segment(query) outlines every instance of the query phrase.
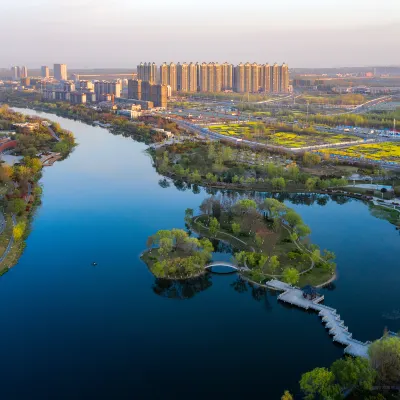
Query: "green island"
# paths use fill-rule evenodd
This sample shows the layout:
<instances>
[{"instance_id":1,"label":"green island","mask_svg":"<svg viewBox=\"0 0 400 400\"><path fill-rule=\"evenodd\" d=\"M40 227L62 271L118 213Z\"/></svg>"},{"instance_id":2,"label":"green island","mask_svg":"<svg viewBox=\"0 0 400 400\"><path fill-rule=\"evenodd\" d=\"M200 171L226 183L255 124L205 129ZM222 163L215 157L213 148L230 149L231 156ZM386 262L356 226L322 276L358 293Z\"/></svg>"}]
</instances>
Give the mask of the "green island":
<instances>
[{"instance_id":1,"label":"green island","mask_svg":"<svg viewBox=\"0 0 400 400\"><path fill-rule=\"evenodd\" d=\"M211 260L211 254L214 250L212 243L206 238L197 239L189 236L187 232L181 229L173 229L171 230L161 230L148 238L147 243L148 250L142 254L142 260L146 263L150 270L157 278L178 279L186 279L201 275L206 271L204 269L207 262Z\"/></svg>"},{"instance_id":2,"label":"green island","mask_svg":"<svg viewBox=\"0 0 400 400\"><path fill-rule=\"evenodd\" d=\"M195 232L200 239L191 237L184 230L176 229L169 231L162 230L149 238L147 244L148 249L142 256L143 261L147 264L151 272L158 278L181 279L193 277L205 272L213 250L212 241L217 240L224 242L231 246L234 255L231 266L249 279L261 284L271 279L280 279L292 285L310 285L320 286L332 281L335 276L334 254L326 250L322 254L317 246L309 243L307 238L310 233L309 227L305 225L299 215L276 199L268 198L260 204L250 199L241 199L236 202L212 196L204 200L200 207L202 214L198 216L193 216L193 210L187 209L185 215L185 221L191 231Z\"/></svg>"},{"instance_id":3,"label":"green island","mask_svg":"<svg viewBox=\"0 0 400 400\"><path fill-rule=\"evenodd\" d=\"M59 124L36 117L29 117L13 111L6 105L1 105L0 110L0 149L9 153L7 161L2 160L0 164L0 250L0 274L3 274L16 264L25 247L25 240L29 234L31 221L37 207L41 202L42 188L39 183L43 166L51 166L55 161L66 158L76 145L72 133L61 128Z\"/></svg>"}]
</instances>

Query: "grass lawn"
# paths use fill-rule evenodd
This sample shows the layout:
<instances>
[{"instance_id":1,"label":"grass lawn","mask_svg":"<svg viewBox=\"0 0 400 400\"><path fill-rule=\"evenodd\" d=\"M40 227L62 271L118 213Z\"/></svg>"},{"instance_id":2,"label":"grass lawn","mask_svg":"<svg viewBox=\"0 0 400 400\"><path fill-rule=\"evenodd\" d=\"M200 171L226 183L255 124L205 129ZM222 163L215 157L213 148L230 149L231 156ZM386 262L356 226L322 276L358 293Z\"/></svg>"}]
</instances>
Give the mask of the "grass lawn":
<instances>
[{"instance_id":1,"label":"grass lawn","mask_svg":"<svg viewBox=\"0 0 400 400\"><path fill-rule=\"evenodd\" d=\"M301 272L309 268L311 262L308 256L296 261L289 258L288 255L291 252L298 252L297 246L290 240L288 231L282 228L279 232L274 232L266 223L267 233L264 243L259 248L253 237L242 233L235 236L230 228L233 222L240 223L237 217L230 220L222 213L220 221L220 228L215 237L217 239L227 242L233 246L233 251L245 251L249 252L254 251L270 256L277 255L279 260L280 265L275 271L271 271L268 265L264 267L263 272L268 275L280 275L286 267L294 267ZM206 227L208 219L205 215L198 218L193 218L198 222L193 224L195 229L199 234L210 237L210 233Z\"/></svg>"}]
</instances>

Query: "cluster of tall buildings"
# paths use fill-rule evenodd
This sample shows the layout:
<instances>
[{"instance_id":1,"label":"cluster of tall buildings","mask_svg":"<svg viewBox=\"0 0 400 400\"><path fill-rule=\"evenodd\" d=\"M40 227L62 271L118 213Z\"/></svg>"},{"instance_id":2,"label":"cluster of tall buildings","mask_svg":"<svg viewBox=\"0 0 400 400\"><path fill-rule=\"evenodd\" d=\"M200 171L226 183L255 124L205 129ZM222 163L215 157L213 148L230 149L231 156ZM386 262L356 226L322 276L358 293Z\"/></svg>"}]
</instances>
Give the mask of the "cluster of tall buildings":
<instances>
[{"instance_id":1,"label":"cluster of tall buildings","mask_svg":"<svg viewBox=\"0 0 400 400\"><path fill-rule=\"evenodd\" d=\"M28 70L26 66L12 66L11 69L12 75L12 79L15 80L23 79L28 77Z\"/></svg>"},{"instance_id":2,"label":"cluster of tall buildings","mask_svg":"<svg viewBox=\"0 0 400 400\"><path fill-rule=\"evenodd\" d=\"M289 90L289 72L288 65L284 63L282 65L274 64L241 63L235 66L226 62L222 64L216 63L181 63L164 63L160 66L159 71L155 63L141 63L137 68L138 79L170 86L172 91L185 92L213 92L232 91L240 93L287 93Z\"/></svg>"},{"instance_id":3,"label":"cluster of tall buildings","mask_svg":"<svg viewBox=\"0 0 400 400\"><path fill-rule=\"evenodd\" d=\"M146 108L152 108L152 106L166 108L167 106L168 93L168 89L167 85L158 84L153 80L132 79L128 81L128 98L148 103Z\"/></svg>"}]
</instances>

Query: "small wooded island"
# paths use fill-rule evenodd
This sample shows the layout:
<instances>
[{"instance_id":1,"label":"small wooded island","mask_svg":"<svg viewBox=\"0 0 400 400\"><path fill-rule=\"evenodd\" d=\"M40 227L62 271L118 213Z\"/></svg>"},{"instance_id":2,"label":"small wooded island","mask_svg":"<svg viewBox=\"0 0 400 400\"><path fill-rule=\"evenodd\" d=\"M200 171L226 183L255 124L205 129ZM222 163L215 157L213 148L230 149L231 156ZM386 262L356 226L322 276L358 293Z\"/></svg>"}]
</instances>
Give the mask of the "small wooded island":
<instances>
[{"instance_id":1,"label":"small wooded island","mask_svg":"<svg viewBox=\"0 0 400 400\"><path fill-rule=\"evenodd\" d=\"M261 202L246 198L235 201L227 197L220 198L214 196L204 200L200 207L201 215L194 216L192 208L185 211L185 221L189 231L196 233L199 238L191 237L189 233L182 229L162 230L147 239L148 250L141 255L151 271L157 278L178 279L186 279L205 273L215 247L214 243L223 242L231 247L233 256L232 263L244 276L259 283L272 279L279 279L294 285L322 285L334 279L335 274L334 253L324 250L322 254L317 245L310 244L308 238L311 231L296 212L274 198L268 198Z\"/></svg>"}]
</instances>

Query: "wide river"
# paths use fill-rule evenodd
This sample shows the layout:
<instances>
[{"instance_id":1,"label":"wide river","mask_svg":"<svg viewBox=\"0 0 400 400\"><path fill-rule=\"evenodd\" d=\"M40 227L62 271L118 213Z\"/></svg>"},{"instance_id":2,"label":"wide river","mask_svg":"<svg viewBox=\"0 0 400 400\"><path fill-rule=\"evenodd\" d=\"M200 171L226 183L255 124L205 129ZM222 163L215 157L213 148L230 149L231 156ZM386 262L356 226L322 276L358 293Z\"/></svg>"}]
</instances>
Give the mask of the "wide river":
<instances>
[{"instance_id":1,"label":"wide river","mask_svg":"<svg viewBox=\"0 0 400 400\"><path fill-rule=\"evenodd\" d=\"M237 275L212 275L197 284L169 287L157 283L139 258L147 237L159 229L183 227L184 210L188 207L196 209L208 194L179 190L173 185L163 188L145 150L146 146L131 139L113 135L104 129L44 113L38 115L56 121L74 133L79 144L69 158L44 171L42 182L44 187L43 202L35 217L25 251L18 264L0 279L1 362L0 393L2 399L134 399L254 398L279 399L285 388L297 392L301 373L318 366L326 366L343 355L343 348L334 344L316 314L285 306L277 302L276 294L260 292L239 283ZM394 310L400 310L400 235L389 222L372 217L365 204L354 200L341 205L331 200L325 205L293 205L313 231L311 240L337 254L338 278L333 289L324 291L326 304L337 308L356 339L371 340L380 337L384 329L400 330L400 319ZM35 111L19 110L37 116Z\"/></svg>"}]
</instances>

